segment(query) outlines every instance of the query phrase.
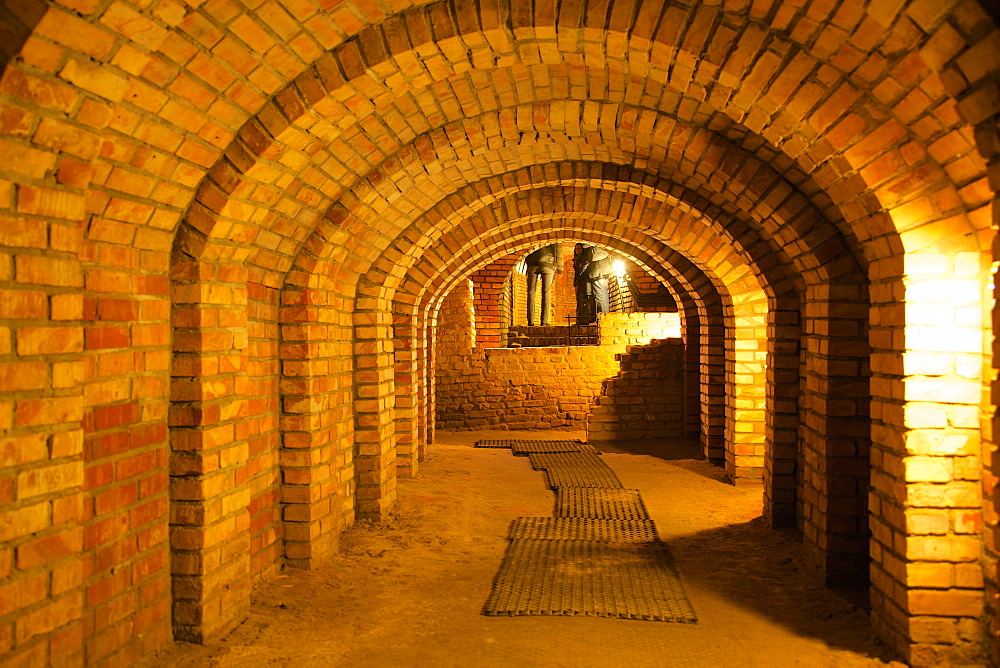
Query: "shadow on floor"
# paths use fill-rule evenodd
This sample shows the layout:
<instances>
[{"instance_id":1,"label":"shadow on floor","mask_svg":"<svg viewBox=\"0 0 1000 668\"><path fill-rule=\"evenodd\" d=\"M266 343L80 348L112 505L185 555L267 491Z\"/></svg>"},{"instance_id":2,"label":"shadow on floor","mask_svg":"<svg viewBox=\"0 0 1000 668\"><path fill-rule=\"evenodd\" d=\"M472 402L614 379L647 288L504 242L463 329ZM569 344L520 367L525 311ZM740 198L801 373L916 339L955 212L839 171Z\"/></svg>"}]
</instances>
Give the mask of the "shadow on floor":
<instances>
[{"instance_id":1,"label":"shadow on floor","mask_svg":"<svg viewBox=\"0 0 1000 668\"><path fill-rule=\"evenodd\" d=\"M733 484L723 467L707 459L702 452L700 444L691 440L661 438L655 439L590 442L604 453L648 456L654 457L689 470L711 480L728 485Z\"/></svg>"},{"instance_id":2,"label":"shadow on floor","mask_svg":"<svg viewBox=\"0 0 1000 668\"><path fill-rule=\"evenodd\" d=\"M829 645L890 662L893 654L879 642L871 629L867 592L864 588L828 590L808 564L801 544L791 535L768 528L764 519L759 517L748 522L716 528L666 541L676 559L689 594L697 598L699 591L709 591L733 604L765 617L801 635L814 637Z\"/></svg>"},{"instance_id":3,"label":"shadow on floor","mask_svg":"<svg viewBox=\"0 0 1000 668\"><path fill-rule=\"evenodd\" d=\"M620 454L631 454L652 456L668 461L684 459L703 461L705 457L700 450L700 445L687 439L656 439L611 441L591 441L591 444L599 448L602 452Z\"/></svg>"}]
</instances>

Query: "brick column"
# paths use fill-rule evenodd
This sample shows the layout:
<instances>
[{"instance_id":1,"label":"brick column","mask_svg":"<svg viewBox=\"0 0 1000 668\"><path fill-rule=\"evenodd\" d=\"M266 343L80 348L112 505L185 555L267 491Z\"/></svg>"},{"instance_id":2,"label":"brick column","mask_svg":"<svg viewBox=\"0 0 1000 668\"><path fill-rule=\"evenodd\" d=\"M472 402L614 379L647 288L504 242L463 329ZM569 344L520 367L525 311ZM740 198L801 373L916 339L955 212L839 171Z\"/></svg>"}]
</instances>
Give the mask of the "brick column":
<instances>
[{"instance_id":1,"label":"brick column","mask_svg":"<svg viewBox=\"0 0 1000 668\"><path fill-rule=\"evenodd\" d=\"M798 444L800 363L799 342L801 334L798 297L794 294L772 299L768 313L767 388L767 402L765 432L770 447L766 449L764 465L764 515L772 529L796 526L796 476L798 453Z\"/></svg>"},{"instance_id":2,"label":"brick column","mask_svg":"<svg viewBox=\"0 0 1000 668\"><path fill-rule=\"evenodd\" d=\"M374 520L384 520L395 502L396 492L396 471L394 387L394 365L390 315L384 310L374 311L355 311L354 317L355 345L355 437L357 458L356 465L358 474L357 505L359 517Z\"/></svg>"},{"instance_id":3,"label":"brick column","mask_svg":"<svg viewBox=\"0 0 1000 668\"><path fill-rule=\"evenodd\" d=\"M685 438L696 441L700 440L702 419L700 395L700 346L701 342L700 331L701 326L698 317L697 307L692 299L686 293L681 301L682 335L684 342L684 398Z\"/></svg>"},{"instance_id":4,"label":"brick column","mask_svg":"<svg viewBox=\"0 0 1000 668\"><path fill-rule=\"evenodd\" d=\"M732 438L727 438L726 401L727 378L732 371L731 364L727 364L726 355L725 325L720 303L713 303L701 306L700 352L701 405L702 419L700 438L703 452L707 458L717 463L726 461L727 471L731 475L735 475L735 459L726 449L726 442L733 443Z\"/></svg>"},{"instance_id":5,"label":"brick column","mask_svg":"<svg viewBox=\"0 0 1000 668\"><path fill-rule=\"evenodd\" d=\"M733 392L726 397L731 409L735 432L727 441L733 444L732 458L727 454L727 471L736 479L760 480L763 476L765 447L765 425L767 330L767 305L763 293L758 290L760 299L747 301L753 294L749 292L743 294L734 306L733 385Z\"/></svg>"},{"instance_id":6,"label":"brick column","mask_svg":"<svg viewBox=\"0 0 1000 668\"><path fill-rule=\"evenodd\" d=\"M280 567L282 549L280 486L280 401L279 392L280 364L278 312L280 295L277 288L250 281L248 287L248 336L247 400L251 434L249 438L248 483L251 491L250 506L251 577L255 579Z\"/></svg>"},{"instance_id":7,"label":"brick column","mask_svg":"<svg viewBox=\"0 0 1000 668\"><path fill-rule=\"evenodd\" d=\"M819 572L832 587L863 582L868 558L868 538L865 503L868 491L870 437L869 432L870 390L863 366L869 355L867 336L868 290L858 285L821 285L808 288L806 294L803 343L806 352L803 379L803 415L799 428L802 445L800 503L804 506L802 530L806 549Z\"/></svg>"},{"instance_id":8,"label":"brick column","mask_svg":"<svg viewBox=\"0 0 1000 668\"><path fill-rule=\"evenodd\" d=\"M394 344L393 357L394 361L396 464L397 474L401 476L414 477L417 473L420 457L419 453L417 380L418 376L415 335L416 331L409 316L398 316L394 328Z\"/></svg>"},{"instance_id":9,"label":"brick column","mask_svg":"<svg viewBox=\"0 0 1000 668\"><path fill-rule=\"evenodd\" d=\"M432 327L425 311L419 325L420 339L419 372L420 376L420 412L418 428L418 436L422 447L426 447L434 442L436 425L435 424L436 409L435 404L435 347Z\"/></svg>"},{"instance_id":10,"label":"brick column","mask_svg":"<svg viewBox=\"0 0 1000 668\"><path fill-rule=\"evenodd\" d=\"M87 411L84 416L85 506L84 560L95 565L86 581L87 618L94 621L86 649L87 662L122 661L170 638L170 590L168 528L168 432L167 423L170 356L170 303L168 293L169 239L150 236L142 242L146 247L159 238L159 252L143 251L100 240L113 220L90 226L88 254L104 262L86 265L84 316L92 321L85 333Z\"/></svg>"},{"instance_id":11,"label":"brick column","mask_svg":"<svg viewBox=\"0 0 1000 668\"><path fill-rule=\"evenodd\" d=\"M0 466L4 470L0 482L0 663L7 665L38 665L81 662L83 657L81 617L85 607L84 574L80 561L83 542L84 435L81 425L85 407L83 363L84 335L81 290L84 278L78 258L82 236L78 219L83 215L83 197L77 194L19 185L16 192L18 216L0 215L0 241L10 253L0 263ZM9 196L0 203L8 206L14 199L13 189L0 187ZM32 167L27 163L13 166L22 170Z\"/></svg>"},{"instance_id":12,"label":"brick column","mask_svg":"<svg viewBox=\"0 0 1000 668\"><path fill-rule=\"evenodd\" d=\"M171 566L174 593L173 616L175 638L199 643L222 636L246 617L249 609L250 579L249 505L250 497L246 466L249 455L246 390L247 344L247 302L246 271L242 266L177 260L171 266L173 285L174 357L171 388L170 521Z\"/></svg>"},{"instance_id":13,"label":"brick column","mask_svg":"<svg viewBox=\"0 0 1000 668\"><path fill-rule=\"evenodd\" d=\"M506 332L502 324L501 309L501 295L505 282L518 258L512 255L504 257L475 272L471 276L473 284L476 331L475 345L478 347L491 348L503 345Z\"/></svg>"},{"instance_id":14,"label":"brick column","mask_svg":"<svg viewBox=\"0 0 1000 668\"><path fill-rule=\"evenodd\" d=\"M982 509L980 419L982 376L982 290L988 283L988 267L976 251L945 253L931 251L905 256L905 312L890 333L905 336L905 353L901 359L879 354L875 386L878 408L873 433L871 513L872 543L872 599L875 624L881 636L914 665L973 664L979 663L980 621L984 609L982 555ZM881 315L872 315L882 331L872 333L876 353L881 353L884 327L893 322L884 306Z\"/></svg>"},{"instance_id":15,"label":"brick column","mask_svg":"<svg viewBox=\"0 0 1000 668\"><path fill-rule=\"evenodd\" d=\"M282 512L285 556L289 564L304 568L313 567L332 553L345 522L353 522L353 431L343 427L344 420L350 420L349 392L342 390L351 372L349 329L338 324L342 313L331 304L330 294L324 290L287 287L281 293L281 340L282 446L280 451Z\"/></svg>"}]
</instances>

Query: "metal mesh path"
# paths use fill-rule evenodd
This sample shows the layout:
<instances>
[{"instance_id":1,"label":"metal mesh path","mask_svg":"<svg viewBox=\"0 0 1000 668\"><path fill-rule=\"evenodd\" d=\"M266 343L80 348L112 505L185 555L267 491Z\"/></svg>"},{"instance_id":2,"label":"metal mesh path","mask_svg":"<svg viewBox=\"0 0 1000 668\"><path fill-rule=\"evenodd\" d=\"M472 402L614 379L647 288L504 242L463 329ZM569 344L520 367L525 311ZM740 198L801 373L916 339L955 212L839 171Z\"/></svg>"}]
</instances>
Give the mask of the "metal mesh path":
<instances>
[{"instance_id":1,"label":"metal mesh path","mask_svg":"<svg viewBox=\"0 0 1000 668\"><path fill-rule=\"evenodd\" d=\"M511 448L514 441L510 439L483 439L475 442L474 447L479 448Z\"/></svg>"},{"instance_id":2,"label":"metal mesh path","mask_svg":"<svg viewBox=\"0 0 1000 668\"><path fill-rule=\"evenodd\" d=\"M578 452L595 454L599 455L601 451L592 445L578 440L525 440L519 439L512 442L512 450L515 455L521 456L533 453L574 453Z\"/></svg>"},{"instance_id":3,"label":"metal mesh path","mask_svg":"<svg viewBox=\"0 0 1000 668\"><path fill-rule=\"evenodd\" d=\"M628 520L649 520L648 512L638 490L626 489L608 489L568 487L559 487L557 492L556 513L557 517L577 517Z\"/></svg>"},{"instance_id":4,"label":"metal mesh path","mask_svg":"<svg viewBox=\"0 0 1000 668\"><path fill-rule=\"evenodd\" d=\"M613 470L609 468L605 470L594 467L552 467L545 470L548 483L551 489L556 490L566 487L574 487L612 489L619 489L624 487Z\"/></svg>"},{"instance_id":5,"label":"metal mesh path","mask_svg":"<svg viewBox=\"0 0 1000 668\"><path fill-rule=\"evenodd\" d=\"M533 468L537 470L545 470L558 467L569 468L595 468L603 470L611 470L602 457L595 454L578 452L556 453L530 453L528 456Z\"/></svg>"},{"instance_id":6,"label":"metal mesh path","mask_svg":"<svg viewBox=\"0 0 1000 668\"><path fill-rule=\"evenodd\" d=\"M557 490L556 517L521 517L511 523L508 546L482 614L492 616L527 616L537 615L590 616L692 623L698 622L666 546L661 542L638 491L624 489L616 474L595 452L570 448L580 442L564 441L517 441L512 442L513 454L528 454L534 470L544 470L551 488ZM520 444L530 444L531 450L518 450Z\"/></svg>"},{"instance_id":7,"label":"metal mesh path","mask_svg":"<svg viewBox=\"0 0 1000 668\"><path fill-rule=\"evenodd\" d=\"M658 542L658 536L653 520L614 520L590 518L562 517L520 517L512 522L507 536L512 540L584 540L621 543L636 542Z\"/></svg>"},{"instance_id":8,"label":"metal mesh path","mask_svg":"<svg viewBox=\"0 0 1000 668\"><path fill-rule=\"evenodd\" d=\"M484 606L483 614L493 616L523 616L536 615L591 616L692 623L697 620L666 547L659 543L610 543L570 540L514 540L509 544L491 593Z\"/></svg>"}]
</instances>

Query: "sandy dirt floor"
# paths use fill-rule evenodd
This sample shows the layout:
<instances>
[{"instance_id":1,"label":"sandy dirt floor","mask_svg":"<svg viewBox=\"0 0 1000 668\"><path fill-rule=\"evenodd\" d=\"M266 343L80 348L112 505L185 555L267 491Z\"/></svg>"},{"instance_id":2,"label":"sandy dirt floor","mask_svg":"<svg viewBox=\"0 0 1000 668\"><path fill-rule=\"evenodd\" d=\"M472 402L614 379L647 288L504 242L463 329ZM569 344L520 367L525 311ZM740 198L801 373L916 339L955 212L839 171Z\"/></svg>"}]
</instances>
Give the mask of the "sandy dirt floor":
<instances>
[{"instance_id":1,"label":"sandy dirt floor","mask_svg":"<svg viewBox=\"0 0 1000 668\"><path fill-rule=\"evenodd\" d=\"M872 636L867 612L841 595L824 589L807 571L796 537L767 529L761 517L762 493L760 485L726 485L721 470L700 459L690 446L647 443L604 448L606 460L627 488L639 489L662 538L670 548L700 622L688 624L582 617L488 617L480 614L504 552L508 524L518 516L553 516L554 494L546 488L544 474L508 450L472 448L476 438L516 438L517 432L441 432L415 478L399 480L399 503L390 521L376 525L362 523L341 536L340 553L322 568L307 572L290 569L256 587L249 619L225 638L203 647L177 643L144 662L143 666L630 666L884 666L890 657ZM521 437L579 438L579 432L532 432Z\"/></svg>"}]
</instances>

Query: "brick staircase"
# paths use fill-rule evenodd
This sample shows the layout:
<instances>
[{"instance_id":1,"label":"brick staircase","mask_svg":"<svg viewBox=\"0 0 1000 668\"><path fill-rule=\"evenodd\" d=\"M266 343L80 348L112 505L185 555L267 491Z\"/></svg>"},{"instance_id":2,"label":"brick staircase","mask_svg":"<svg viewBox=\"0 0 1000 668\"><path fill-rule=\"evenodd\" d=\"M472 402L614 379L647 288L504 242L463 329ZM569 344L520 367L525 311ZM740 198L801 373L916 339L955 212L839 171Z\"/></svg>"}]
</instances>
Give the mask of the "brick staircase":
<instances>
[{"instance_id":1,"label":"brick staircase","mask_svg":"<svg viewBox=\"0 0 1000 668\"><path fill-rule=\"evenodd\" d=\"M597 324L583 325L560 326L556 325L542 326L513 326L508 329L508 347L542 347L596 345L600 343L600 339Z\"/></svg>"},{"instance_id":2,"label":"brick staircase","mask_svg":"<svg viewBox=\"0 0 1000 668\"><path fill-rule=\"evenodd\" d=\"M648 345L628 345L626 352L616 355L622 367L618 375L603 382L601 395L596 398L587 421L588 441L605 441L667 437L684 437L683 359L683 345L680 338L654 339Z\"/></svg>"}]
</instances>

